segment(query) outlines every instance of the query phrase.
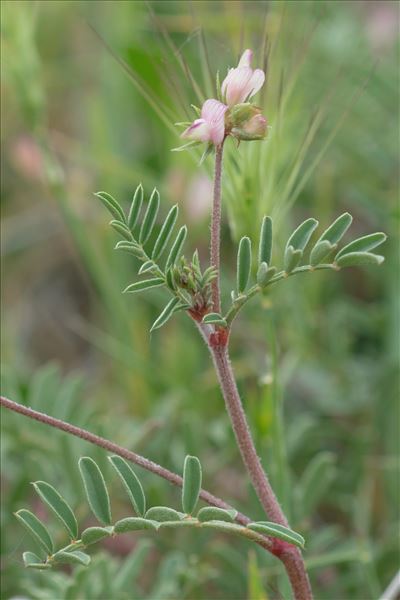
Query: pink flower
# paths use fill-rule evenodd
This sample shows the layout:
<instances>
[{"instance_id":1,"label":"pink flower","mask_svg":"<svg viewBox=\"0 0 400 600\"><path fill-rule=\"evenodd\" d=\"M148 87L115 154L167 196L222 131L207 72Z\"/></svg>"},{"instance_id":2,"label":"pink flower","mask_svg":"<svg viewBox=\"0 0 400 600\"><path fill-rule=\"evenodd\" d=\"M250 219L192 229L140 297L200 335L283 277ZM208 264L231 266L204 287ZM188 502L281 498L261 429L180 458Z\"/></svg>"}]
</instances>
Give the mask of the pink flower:
<instances>
[{"instance_id":1,"label":"pink flower","mask_svg":"<svg viewBox=\"0 0 400 600\"><path fill-rule=\"evenodd\" d=\"M261 88L265 80L265 73L260 69L253 70L250 65L252 60L253 54L251 50L247 48L242 55L237 68L229 69L228 74L224 80L221 87L222 94L226 99L227 105L232 106L244 102L248 99L256 94Z\"/></svg>"},{"instance_id":2,"label":"pink flower","mask_svg":"<svg viewBox=\"0 0 400 600\"><path fill-rule=\"evenodd\" d=\"M224 121L225 117L225 113L228 107L222 103L214 99L209 99L205 101L201 110L201 118L195 120L181 135L181 137L201 142L211 142L217 146L221 144L224 138L225 132L225 125Z\"/></svg>"}]
</instances>

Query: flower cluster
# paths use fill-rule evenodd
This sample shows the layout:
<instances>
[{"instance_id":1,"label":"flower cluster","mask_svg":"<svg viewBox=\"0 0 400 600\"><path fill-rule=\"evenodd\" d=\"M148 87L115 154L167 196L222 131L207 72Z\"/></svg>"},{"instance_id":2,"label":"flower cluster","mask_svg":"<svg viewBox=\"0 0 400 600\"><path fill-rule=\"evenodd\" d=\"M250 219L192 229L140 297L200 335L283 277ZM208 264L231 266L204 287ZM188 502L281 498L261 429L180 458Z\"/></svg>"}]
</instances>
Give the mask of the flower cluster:
<instances>
[{"instance_id":1,"label":"flower cluster","mask_svg":"<svg viewBox=\"0 0 400 600\"><path fill-rule=\"evenodd\" d=\"M265 137L267 129L267 122L260 109L248 102L263 86L265 79L265 73L260 69L252 70L251 65L253 52L248 48L243 54L236 68L230 68L221 86L222 103L215 99L209 99L205 101L202 107L200 116L180 136L194 142L205 142L218 147L229 134L239 140L259 140Z\"/></svg>"}]
</instances>

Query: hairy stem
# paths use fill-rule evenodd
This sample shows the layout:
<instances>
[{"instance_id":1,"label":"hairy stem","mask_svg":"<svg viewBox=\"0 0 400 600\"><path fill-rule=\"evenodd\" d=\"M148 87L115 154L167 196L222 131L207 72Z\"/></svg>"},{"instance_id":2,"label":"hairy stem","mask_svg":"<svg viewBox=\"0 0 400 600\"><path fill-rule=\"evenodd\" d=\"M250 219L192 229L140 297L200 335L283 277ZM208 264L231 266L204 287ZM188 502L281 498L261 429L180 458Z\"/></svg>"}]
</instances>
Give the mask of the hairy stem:
<instances>
[{"instance_id":1,"label":"hairy stem","mask_svg":"<svg viewBox=\"0 0 400 600\"><path fill-rule=\"evenodd\" d=\"M178 487L182 487L183 479L178 475L142 456L88 431L20 404L2 396L0 398L0 404L6 408L40 422L85 440L106 450L112 452L133 463L165 479ZM200 497L209 505L228 510L233 508L228 504L205 490L201 490ZM236 517L236 521L244 526L251 522L251 519L239 512ZM262 546L272 552L273 544L268 538L264 538Z\"/></svg>"},{"instance_id":2,"label":"hairy stem","mask_svg":"<svg viewBox=\"0 0 400 600\"><path fill-rule=\"evenodd\" d=\"M280 506L257 454L238 391L236 382L230 362L227 346L210 347L211 352L228 413L230 418L239 449L244 463L258 497L266 513L271 520L288 528L288 522ZM292 586L295 600L312 600L312 592L301 553L297 548L280 543L276 540L274 552L284 564Z\"/></svg>"},{"instance_id":3,"label":"hairy stem","mask_svg":"<svg viewBox=\"0 0 400 600\"><path fill-rule=\"evenodd\" d=\"M287 527L288 523L284 514L277 500L259 459L254 444L243 408L230 362L227 347L221 347L211 348L212 355L228 413L230 418L237 442L242 458L258 497L266 513L270 519Z\"/></svg>"},{"instance_id":4,"label":"hairy stem","mask_svg":"<svg viewBox=\"0 0 400 600\"><path fill-rule=\"evenodd\" d=\"M221 145L216 147L214 180L213 203L211 221L210 256L210 265L216 269L217 275L212 282L212 291L213 311L219 313L221 309L220 298L220 241L221 219L221 183L222 171L223 141Z\"/></svg>"}]
</instances>

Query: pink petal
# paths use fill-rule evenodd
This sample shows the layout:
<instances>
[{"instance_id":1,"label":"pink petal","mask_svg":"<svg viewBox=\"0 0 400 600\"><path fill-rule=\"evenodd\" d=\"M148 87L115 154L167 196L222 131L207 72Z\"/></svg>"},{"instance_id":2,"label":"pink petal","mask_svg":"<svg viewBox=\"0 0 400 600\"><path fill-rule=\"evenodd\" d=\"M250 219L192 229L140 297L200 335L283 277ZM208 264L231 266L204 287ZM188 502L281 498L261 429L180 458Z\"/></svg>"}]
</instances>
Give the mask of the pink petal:
<instances>
[{"instance_id":1,"label":"pink petal","mask_svg":"<svg viewBox=\"0 0 400 600\"><path fill-rule=\"evenodd\" d=\"M225 129L224 115L228 107L224 104L214 99L209 99L203 105L201 113L206 122L209 127L209 138L215 145L219 145L222 141L224 137Z\"/></svg>"},{"instance_id":2,"label":"pink petal","mask_svg":"<svg viewBox=\"0 0 400 600\"><path fill-rule=\"evenodd\" d=\"M181 135L182 138L186 138L194 140L203 141L208 141L210 138L210 128L207 122L203 119L196 119Z\"/></svg>"},{"instance_id":3,"label":"pink petal","mask_svg":"<svg viewBox=\"0 0 400 600\"><path fill-rule=\"evenodd\" d=\"M238 64L238 68L245 67L250 67L253 56L253 54L252 50L248 49L246 49L243 53Z\"/></svg>"},{"instance_id":4,"label":"pink petal","mask_svg":"<svg viewBox=\"0 0 400 600\"><path fill-rule=\"evenodd\" d=\"M253 73L251 78L249 82L249 88L251 88L249 92L249 98L253 96L260 90L264 83L265 79L265 73L260 69L256 69Z\"/></svg>"},{"instance_id":5,"label":"pink petal","mask_svg":"<svg viewBox=\"0 0 400 600\"><path fill-rule=\"evenodd\" d=\"M243 67L234 69L226 88L226 99L229 106L235 105L244 101L250 92L252 88L249 88L249 82L253 73L252 69L248 67Z\"/></svg>"},{"instance_id":6,"label":"pink petal","mask_svg":"<svg viewBox=\"0 0 400 600\"><path fill-rule=\"evenodd\" d=\"M221 92L223 96L225 95L227 86L230 82L234 74L235 69L231 68L229 70L227 75L222 83L221 88Z\"/></svg>"}]
</instances>

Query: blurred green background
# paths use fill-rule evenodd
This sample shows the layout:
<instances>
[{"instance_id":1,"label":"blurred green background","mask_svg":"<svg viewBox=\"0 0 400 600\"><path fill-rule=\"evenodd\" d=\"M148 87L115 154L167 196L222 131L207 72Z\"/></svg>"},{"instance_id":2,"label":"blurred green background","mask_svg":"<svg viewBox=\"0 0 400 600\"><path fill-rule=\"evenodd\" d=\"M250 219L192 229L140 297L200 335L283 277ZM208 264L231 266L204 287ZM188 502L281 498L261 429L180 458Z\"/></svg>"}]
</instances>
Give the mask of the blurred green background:
<instances>
[{"instance_id":1,"label":"blurred green background","mask_svg":"<svg viewBox=\"0 0 400 600\"><path fill-rule=\"evenodd\" d=\"M207 257L212 158L199 168L197 154L169 152L180 143L175 122L194 118L190 107L215 94L215 73L235 65L243 48L254 48L256 67L267 66L267 85L257 100L271 124L268 140L235 147L230 141L225 159L223 252L225 299L233 285L236 242L244 233L256 240L262 214L272 214L276 224L276 262L289 234L301 220L314 215L324 227L346 209L355 216L350 237L379 230L391 236L381 251L387 257L383 267L311 274L278 284L267 298L254 300L242 313L232 337L232 359L259 453L294 527L308 540L305 555L317 600L377 599L398 569L398 392L398 243L398 2L49 2L2 2L2 201L3 301L2 332L3 394L104 435L180 473L186 453L197 454L205 466L205 487L257 520L264 516L244 473L207 352L190 321L181 313L150 337L149 328L166 300L162 293L125 297L119 292L135 279L133 259L112 252L117 238L108 225L108 216L92 192L106 189L127 206L140 180L148 195L155 184L161 192L164 213L178 201L181 221L189 225L188 256L197 246L204 265ZM21 554L34 546L11 513L26 506L45 518L62 544L63 535L35 497L29 482L44 479L56 485L76 508L82 523L90 523L76 462L80 455L92 455L101 465L110 484L114 517L128 515L129 508L100 450L12 414L2 412L2 598L74 599L272 599L290 596L282 569L272 557L240 540L194 533L124 536L94 549L92 567L49 574L23 570ZM179 505L179 490L137 469L152 504Z\"/></svg>"}]
</instances>

